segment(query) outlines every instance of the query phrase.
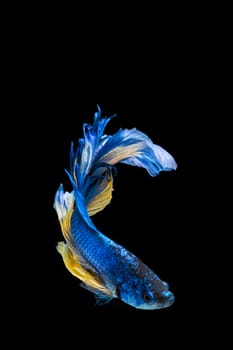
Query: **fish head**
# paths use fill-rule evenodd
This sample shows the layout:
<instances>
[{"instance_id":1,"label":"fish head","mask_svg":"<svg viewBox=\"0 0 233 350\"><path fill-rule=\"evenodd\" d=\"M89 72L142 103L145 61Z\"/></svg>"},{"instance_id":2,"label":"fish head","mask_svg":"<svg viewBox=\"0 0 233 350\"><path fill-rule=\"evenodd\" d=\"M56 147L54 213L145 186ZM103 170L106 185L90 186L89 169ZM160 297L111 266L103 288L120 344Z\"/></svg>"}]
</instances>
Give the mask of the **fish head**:
<instances>
[{"instance_id":1,"label":"fish head","mask_svg":"<svg viewBox=\"0 0 233 350\"><path fill-rule=\"evenodd\" d=\"M156 283L155 283L151 285L150 283L145 285L141 292L142 292L142 296L141 300L142 302L138 304L137 308L148 310L167 308L173 304L175 299L174 295L169 289L168 283L160 280L156 280Z\"/></svg>"},{"instance_id":2,"label":"fish head","mask_svg":"<svg viewBox=\"0 0 233 350\"><path fill-rule=\"evenodd\" d=\"M166 308L170 306L174 303L175 298L173 293L169 289L168 283L161 280L158 276L148 269L147 273L143 275L137 276L139 275L133 276L119 285L118 288L118 294L120 299L126 303L138 309L151 310Z\"/></svg>"}]
</instances>

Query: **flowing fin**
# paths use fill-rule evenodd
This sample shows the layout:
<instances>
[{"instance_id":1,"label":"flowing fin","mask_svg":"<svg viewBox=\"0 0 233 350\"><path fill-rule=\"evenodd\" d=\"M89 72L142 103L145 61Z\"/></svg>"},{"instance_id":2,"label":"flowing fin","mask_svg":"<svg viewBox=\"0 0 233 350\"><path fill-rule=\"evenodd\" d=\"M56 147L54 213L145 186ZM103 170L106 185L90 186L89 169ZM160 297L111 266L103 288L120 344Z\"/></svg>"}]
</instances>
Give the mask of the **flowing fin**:
<instances>
[{"instance_id":1,"label":"flowing fin","mask_svg":"<svg viewBox=\"0 0 233 350\"><path fill-rule=\"evenodd\" d=\"M72 174L67 173L73 186L73 191L75 203L75 208L73 209L77 208L78 212L81 216L82 218L89 227L95 231L96 231L96 228L93 223L88 213L88 211L86 201L83 195L80 191L74 180L71 175ZM70 228L70 231L72 231L72 228Z\"/></svg>"},{"instance_id":2,"label":"flowing fin","mask_svg":"<svg viewBox=\"0 0 233 350\"><path fill-rule=\"evenodd\" d=\"M113 177L111 173L107 176L104 176L104 177L99 180L101 180L98 185L92 188L88 195L86 199L86 203L89 216L92 216L101 211L110 203L112 198L113 184Z\"/></svg>"},{"instance_id":3,"label":"flowing fin","mask_svg":"<svg viewBox=\"0 0 233 350\"><path fill-rule=\"evenodd\" d=\"M149 137L145 134L135 128L129 130L127 129L121 129L110 138L107 141L99 154L98 162L104 162L108 164L113 165L120 162L127 164L145 168L151 176L155 176L161 171L175 170L178 167L173 157L163 148L153 143Z\"/></svg>"},{"instance_id":4,"label":"flowing fin","mask_svg":"<svg viewBox=\"0 0 233 350\"><path fill-rule=\"evenodd\" d=\"M95 294L96 302L96 304L100 306L107 303L113 299L115 297L110 294L111 295L106 295L106 294L99 290L93 289L92 287L88 286L83 283L81 283L81 286L91 292Z\"/></svg>"},{"instance_id":5,"label":"flowing fin","mask_svg":"<svg viewBox=\"0 0 233 350\"><path fill-rule=\"evenodd\" d=\"M70 226L70 222L74 207L74 193L64 192L63 187L62 183L56 193L54 203L54 207L57 213L61 228L63 236L68 243L69 241L71 245L74 245L74 241L71 235Z\"/></svg>"},{"instance_id":6,"label":"flowing fin","mask_svg":"<svg viewBox=\"0 0 233 350\"><path fill-rule=\"evenodd\" d=\"M110 203L112 196L112 167L119 162L131 165L145 168L151 176L156 176L161 171L167 171L176 169L177 165L173 157L163 148L153 143L151 139L145 134L135 128L131 129L119 129L114 135L103 135L105 127L112 117L108 117L101 118L101 111L98 105L98 112L95 113L93 125L85 124L83 128L84 138L79 139L77 150L75 152L73 144L71 144L70 157L70 171L69 176L73 185L74 191L78 190L85 200L88 208L88 212L90 216L104 209L104 207ZM107 181L110 177L111 181ZM108 169L109 173L105 171Z\"/></svg>"},{"instance_id":7,"label":"flowing fin","mask_svg":"<svg viewBox=\"0 0 233 350\"><path fill-rule=\"evenodd\" d=\"M104 130L110 119L114 117L115 115L108 117L101 118L101 111L99 105L97 105L98 111L94 115L94 121L93 125L85 123L83 125L83 130L84 138L80 138L78 147L75 153L72 145L71 149L70 158L70 172L81 190L82 186L83 188L86 178L86 176L90 173L92 168L95 161L96 155L103 146L106 141L108 137L103 135Z\"/></svg>"},{"instance_id":8,"label":"flowing fin","mask_svg":"<svg viewBox=\"0 0 233 350\"><path fill-rule=\"evenodd\" d=\"M153 143L148 136L135 128L131 129L118 130L113 136L103 135L104 130L107 124L112 117L101 118L101 111L98 105L98 112L95 113L93 125L85 124L83 128L84 134L84 138L79 139L78 146L75 152L72 142L70 153L70 173L67 172L73 186L73 191L70 195L67 191L64 195L61 185L55 197L55 208L57 211L62 228L64 237L69 240L69 224L74 201L81 215L90 228L95 229L90 217L102 210L111 202L112 197L113 183L112 170L115 164L119 162L131 165L145 168L151 176L156 176L161 171L167 171L176 169L177 165L173 157L163 148ZM68 211L67 207L71 208Z\"/></svg>"},{"instance_id":9,"label":"flowing fin","mask_svg":"<svg viewBox=\"0 0 233 350\"><path fill-rule=\"evenodd\" d=\"M111 292L104 284L100 277L96 274L91 266L81 258L74 254L65 242L58 242L57 249L61 255L63 259L64 263L66 267L70 272L73 275L83 282L85 288L91 291L97 295L103 295L107 298L111 298Z\"/></svg>"}]
</instances>

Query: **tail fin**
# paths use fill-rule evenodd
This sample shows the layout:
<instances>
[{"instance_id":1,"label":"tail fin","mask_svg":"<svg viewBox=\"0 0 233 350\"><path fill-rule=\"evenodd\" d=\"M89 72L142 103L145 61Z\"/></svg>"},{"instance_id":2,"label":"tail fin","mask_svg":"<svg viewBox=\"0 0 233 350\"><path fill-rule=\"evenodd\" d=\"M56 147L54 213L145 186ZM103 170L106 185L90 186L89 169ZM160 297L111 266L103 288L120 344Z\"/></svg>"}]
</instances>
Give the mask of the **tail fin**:
<instances>
[{"instance_id":1,"label":"tail fin","mask_svg":"<svg viewBox=\"0 0 233 350\"><path fill-rule=\"evenodd\" d=\"M153 143L147 135L135 128L131 129L119 129L114 135L105 135L104 131L107 124L113 116L101 118L101 111L98 105L98 110L94 116L94 121L93 125L87 124L83 125L84 138L79 139L77 150L75 152L73 144L71 145L70 158L70 177L74 187L76 187L85 199L87 208L89 215L93 215L102 210L110 203L112 197L113 183L113 166L119 162L131 165L145 168L151 176L156 176L161 171L175 170L177 165L173 157L163 148Z\"/></svg>"}]
</instances>

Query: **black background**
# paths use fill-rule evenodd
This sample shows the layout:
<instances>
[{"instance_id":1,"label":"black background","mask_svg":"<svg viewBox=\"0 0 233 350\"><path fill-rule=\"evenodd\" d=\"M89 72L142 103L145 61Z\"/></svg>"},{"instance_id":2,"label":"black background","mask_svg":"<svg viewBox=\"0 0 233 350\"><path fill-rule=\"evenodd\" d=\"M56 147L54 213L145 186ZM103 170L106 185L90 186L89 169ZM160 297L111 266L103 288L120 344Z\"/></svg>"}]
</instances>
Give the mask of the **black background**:
<instances>
[{"instance_id":1,"label":"black background","mask_svg":"<svg viewBox=\"0 0 233 350\"><path fill-rule=\"evenodd\" d=\"M16 304L20 311L14 312L14 319L20 319L24 315L31 333L37 341L42 343L51 340L58 344L62 341L80 347L80 342L91 343L108 348L108 343L122 346L126 340L130 343L144 342L144 346L179 345L185 347L194 342L203 331L200 322L197 330L193 328L193 321L199 314L199 308L204 300L199 296L202 272L202 236L198 223L202 214L201 209L196 205L199 174L196 163L200 160L199 144L202 137L200 130L207 108L205 102L208 98L207 86L209 61L207 53L208 31L200 31L201 17L198 21L189 15L177 17L165 12L160 20L158 14L148 12L142 24L141 18L129 13L115 19L109 15L100 26L99 18L91 19L80 26L75 18L50 16L39 20L32 17L26 25L21 23L19 31L13 30L7 71L9 75L4 91L10 91L13 98L8 105L6 119L12 124L17 136L11 137L14 144L14 167L17 171L17 177L11 173L13 187L17 194L17 241L16 251L19 256L13 263L21 265L20 274L16 267L17 284L10 290L17 298ZM95 224L102 232L134 253L146 263L164 280L168 282L176 297L174 305L167 309L151 311L137 310L117 300L100 307L96 306L94 296L79 286L79 282L65 268L60 256L56 251L56 245L62 236L53 203L55 192L61 182L68 191L72 189L64 170L69 167L69 150L71 141L76 142L82 135L83 122L92 123L97 104L101 107L103 116L117 115L106 128L106 133L111 134L122 128L137 128L173 155L178 165L177 171L160 173L156 178L150 177L145 170L120 164L114 183L113 200L107 208L93 218ZM28 339L24 331L20 337Z\"/></svg>"}]
</instances>

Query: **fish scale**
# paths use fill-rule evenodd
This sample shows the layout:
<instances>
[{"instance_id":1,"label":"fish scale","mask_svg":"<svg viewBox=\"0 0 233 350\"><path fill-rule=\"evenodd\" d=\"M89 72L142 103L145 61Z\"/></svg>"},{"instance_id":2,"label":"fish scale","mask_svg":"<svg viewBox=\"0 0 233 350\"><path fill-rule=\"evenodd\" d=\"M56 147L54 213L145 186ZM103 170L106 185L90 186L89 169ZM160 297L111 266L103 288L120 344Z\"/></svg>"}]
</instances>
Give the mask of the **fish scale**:
<instances>
[{"instance_id":1,"label":"fish scale","mask_svg":"<svg viewBox=\"0 0 233 350\"><path fill-rule=\"evenodd\" d=\"M121 276L124 275L123 270L128 266L122 263L122 256L119 252L120 246L115 243L102 234L98 230L97 232L92 229L87 230L86 226L77 210L74 210L71 220L71 229L78 250L84 259L86 261L103 277L109 278L113 283L117 283L118 278L117 271L121 271ZM108 264L105 264L107 260Z\"/></svg>"}]
</instances>

